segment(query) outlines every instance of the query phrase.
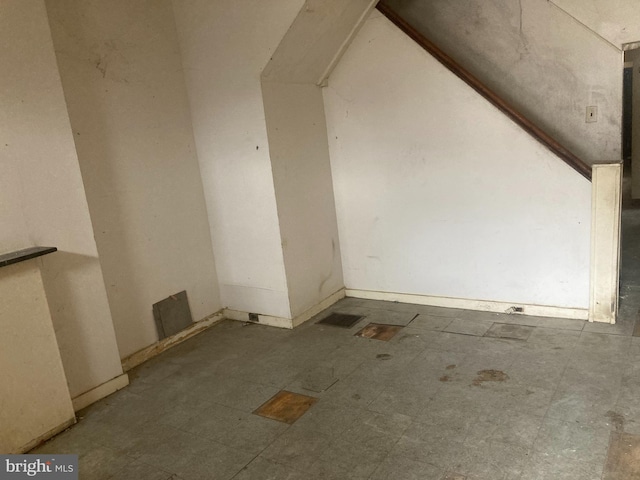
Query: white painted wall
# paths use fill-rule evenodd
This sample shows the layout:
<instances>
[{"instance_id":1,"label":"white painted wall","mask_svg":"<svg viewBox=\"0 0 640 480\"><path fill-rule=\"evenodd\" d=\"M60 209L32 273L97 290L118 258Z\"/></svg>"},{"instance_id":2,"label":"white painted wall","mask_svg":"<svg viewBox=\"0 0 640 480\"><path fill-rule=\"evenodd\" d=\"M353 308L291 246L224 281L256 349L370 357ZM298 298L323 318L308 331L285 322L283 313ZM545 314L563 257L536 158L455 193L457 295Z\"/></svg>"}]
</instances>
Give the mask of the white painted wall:
<instances>
[{"instance_id":1,"label":"white painted wall","mask_svg":"<svg viewBox=\"0 0 640 480\"><path fill-rule=\"evenodd\" d=\"M320 304L344 287L324 108L323 95L319 86L324 82L375 4L375 0L324 0L320 2L310 0L305 3L261 74L263 99L285 268L292 317L296 318Z\"/></svg>"},{"instance_id":2,"label":"white painted wall","mask_svg":"<svg viewBox=\"0 0 640 480\"><path fill-rule=\"evenodd\" d=\"M453 2L448 0L385 0L407 20L466 68L565 146L588 163L621 158L622 78L622 53L619 45L615 45L581 23L590 11L598 9L598 29L610 23L615 31L638 32L638 10L637 0L618 0L614 2L603 0L558 0L554 2L545 0L510 0ZM598 123L585 123L586 106L598 106ZM605 7L613 11L606 14L602 13ZM614 14L612 4L620 6ZM625 17L629 8L635 12ZM554 4L566 7L566 12ZM573 18L567 11L578 16Z\"/></svg>"},{"instance_id":3,"label":"white painted wall","mask_svg":"<svg viewBox=\"0 0 640 480\"><path fill-rule=\"evenodd\" d=\"M266 2L258 0L173 0L174 9L193 121L193 126L205 193L223 305L232 309L287 318L291 317L278 217L260 83L260 74L302 6L304 0L282 0Z\"/></svg>"},{"instance_id":4,"label":"white painted wall","mask_svg":"<svg viewBox=\"0 0 640 480\"><path fill-rule=\"evenodd\" d=\"M102 274L62 89L56 63L44 2L40 0L2 0L0 22L0 140L2 173L0 183L0 232L0 251L9 251L34 245L56 246L60 251L42 258L42 274L69 388L74 397L116 377L122 373Z\"/></svg>"},{"instance_id":5,"label":"white painted wall","mask_svg":"<svg viewBox=\"0 0 640 480\"><path fill-rule=\"evenodd\" d=\"M105 1L101 0L55 0L47 2L54 43L84 181L121 356L126 357L158 340L151 305L181 290L186 290L194 320L199 320L221 309L207 216L172 8L170 0Z\"/></svg>"},{"instance_id":6,"label":"white painted wall","mask_svg":"<svg viewBox=\"0 0 640 480\"><path fill-rule=\"evenodd\" d=\"M326 127L322 91L316 84L263 83L263 90L274 184L277 204L292 319L300 315L344 287Z\"/></svg>"},{"instance_id":7,"label":"white painted wall","mask_svg":"<svg viewBox=\"0 0 640 480\"><path fill-rule=\"evenodd\" d=\"M591 185L432 58L376 11L364 26L331 76L324 92L345 284L352 289L440 296L566 307L588 308L589 300L589 274Z\"/></svg>"}]
</instances>

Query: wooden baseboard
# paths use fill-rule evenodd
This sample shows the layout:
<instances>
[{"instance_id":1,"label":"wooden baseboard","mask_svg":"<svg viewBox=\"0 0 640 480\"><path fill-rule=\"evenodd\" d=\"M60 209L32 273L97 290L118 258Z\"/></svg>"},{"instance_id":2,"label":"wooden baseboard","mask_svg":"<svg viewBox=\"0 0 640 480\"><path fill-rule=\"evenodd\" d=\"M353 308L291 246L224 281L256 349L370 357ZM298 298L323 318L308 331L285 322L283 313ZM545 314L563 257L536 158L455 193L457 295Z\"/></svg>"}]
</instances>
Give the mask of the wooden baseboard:
<instances>
[{"instance_id":1,"label":"wooden baseboard","mask_svg":"<svg viewBox=\"0 0 640 480\"><path fill-rule=\"evenodd\" d=\"M152 358L172 347L179 344L216 324L225 318L222 310L192 324L187 328L171 336L161 340L156 343L137 352L123 359L122 364L123 370L126 372Z\"/></svg>"}]
</instances>

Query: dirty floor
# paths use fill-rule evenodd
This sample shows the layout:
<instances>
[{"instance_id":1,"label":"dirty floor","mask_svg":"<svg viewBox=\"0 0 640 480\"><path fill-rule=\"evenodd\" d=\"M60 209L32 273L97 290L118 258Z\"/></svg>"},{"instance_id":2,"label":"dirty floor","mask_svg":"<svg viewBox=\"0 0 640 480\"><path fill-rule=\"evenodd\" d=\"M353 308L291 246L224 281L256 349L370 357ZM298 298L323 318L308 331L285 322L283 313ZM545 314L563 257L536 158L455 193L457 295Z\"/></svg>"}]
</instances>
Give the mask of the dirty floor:
<instances>
[{"instance_id":1,"label":"dirty floor","mask_svg":"<svg viewBox=\"0 0 640 480\"><path fill-rule=\"evenodd\" d=\"M623 251L620 322L614 326L571 320L476 312L346 298L294 331L225 321L130 372L132 385L81 412L79 423L31 453L79 453L81 479L154 480L276 479L567 480L628 480L640 478L640 336L636 323L640 300L640 209L624 210ZM334 312L364 317L348 329L316 322Z\"/></svg>"},{"instance_id":2,"label":"dirty floor","mask_svg":"<svg viewBox=\"0 0 640 480\"><path fill-rule=\"evenodd\" d=\"M623 321L613 327L578 321L464 311L345 298L321 316L292 331L225 321L131 372L132 385L82 412L79 424L34 451L42 453L79 453L82 479L368 479L420 479L623 480L640 477L640 337L632 337L640 299L640 289L628 287L622 298ZM333 311L364 316L351 328L317 324L317 320ZM370 323L400 327L387 341L355 335Z\"/></svg>"}]
</instances>

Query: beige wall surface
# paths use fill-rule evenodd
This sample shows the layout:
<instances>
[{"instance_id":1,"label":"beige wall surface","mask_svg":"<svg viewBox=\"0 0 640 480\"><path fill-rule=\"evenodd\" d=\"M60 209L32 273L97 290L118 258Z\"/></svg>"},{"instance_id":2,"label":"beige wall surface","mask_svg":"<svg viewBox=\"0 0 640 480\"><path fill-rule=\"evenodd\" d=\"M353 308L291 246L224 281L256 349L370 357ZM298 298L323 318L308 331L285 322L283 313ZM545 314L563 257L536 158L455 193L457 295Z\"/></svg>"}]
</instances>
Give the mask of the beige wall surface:
<instances>
[{"instance_id":1,"label":"beige wall surface","mask_svg":"<svg viewBox=\"0 0 640 480\"><path fill-rule=\"evenodd\" d=\"M39 259L0 268L0 328L3 332L0 336L0 406L0 453L22 453L27 445L73 419L74 413L64 373L38 266Z\"/></svg>"},{"instance_id":2,"label":"beige wall surface","mask_svg":"<svg viewBox=\"0 0 640 480\"><path fill-rule=\"evenodd\" d=\"M155 342L157 335L151 305L181 290L186 290L194 320L199 320L221 309L207 216L172 8L169 0L110 1L96 0L55 0L46 2L57 58L101 260L120 353L123 358Z\"/></svg>"},{"instance_id":3,"label":"beige wall surface","mask_svg":"<svg viewBox=\"0 0 640 480\"><path fill-rule=\"evenodd\" d=\"M543 129L588 163L621 158L622 76L622 54L620 49L548 0L523 0L516 2L510 0L453 2L446 0L386 0L389 4L426 36ZM584 1L555 1L566 5L568 11L585 13L590 5L611 3L604 0ZM634 19L638 17L636 0L617 1L637 11L615 28L637 30ZM586 106L598 106L598 122L585 123Z\"/></svg>"},{"instance_id":4,"label":"beige wall surface","mask_svg":"<svg viewBox=\"0 0 640 480\"><path fill-rule=\"evenodd\" d=\"M280 0L267 2L260 0L174 0L173 3L190 103L197 149L204 185L221 293L222 303L231 309L287 318L291 317L282 246L276 202L260 81L261 73L302 6L305 0Z\"/></svg>"},{"instance_id":5,"label":"beige wall surface","mask_svg":"<svg viewBox=\"0 0 640 480\"><path fill-rule=\"evenodd\" d=\"M2 0L0 22L0 139L2 174L1 212L2 226L0 250L7 251L34 245L56 246L60 251L42 260L42 273L64 367L71 394L75 396L114 378L122 373L103 279L62 89L56 63L44 2L40 0Z\"/></svg>"}]
</instances>

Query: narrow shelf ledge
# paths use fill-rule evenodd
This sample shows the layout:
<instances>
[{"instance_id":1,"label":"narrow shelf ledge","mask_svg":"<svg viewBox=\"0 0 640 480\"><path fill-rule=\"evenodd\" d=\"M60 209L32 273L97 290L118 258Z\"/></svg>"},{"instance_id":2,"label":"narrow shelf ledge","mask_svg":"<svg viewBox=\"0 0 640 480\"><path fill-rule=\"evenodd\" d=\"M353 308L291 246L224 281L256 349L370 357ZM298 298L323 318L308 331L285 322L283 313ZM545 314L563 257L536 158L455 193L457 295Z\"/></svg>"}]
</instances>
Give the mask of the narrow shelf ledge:
<instances>
[{"instance_id":1,"label":"narrow shelf ledge","mask_svg":"<svg viewBox=\"0 0 640 480\"><path fill-rule=\"evenodd\" d=\"M56 247L47 247L37 246L3 254L0 254L0 268L48 254L58 251Z\"/></svg>"}]
</instances>

